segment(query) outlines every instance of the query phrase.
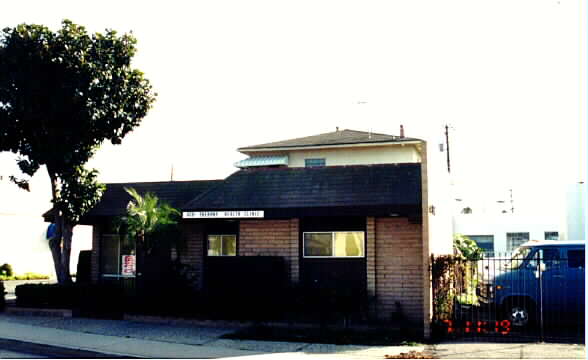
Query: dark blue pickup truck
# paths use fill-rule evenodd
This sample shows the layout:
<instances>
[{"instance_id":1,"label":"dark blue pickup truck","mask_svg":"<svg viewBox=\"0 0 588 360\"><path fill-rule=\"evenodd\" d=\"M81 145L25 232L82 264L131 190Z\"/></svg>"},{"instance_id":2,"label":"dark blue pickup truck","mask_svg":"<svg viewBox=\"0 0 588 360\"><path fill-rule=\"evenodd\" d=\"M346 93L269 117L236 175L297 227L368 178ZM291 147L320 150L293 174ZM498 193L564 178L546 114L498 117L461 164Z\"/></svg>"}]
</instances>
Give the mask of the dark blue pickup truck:
<instances>
[{"instance_id":1,"label":"dark blue pickup truck","mask_svg":"<svg viewBox=\"0 0 588 360\"><path fill-rule=\"evenodd\" d=\"M513 326L523 326L541 321L550 313L559 316L583 317L585 305L585 241L530 241L520 246L513 254L510 260L496 267L490 275L479 284L478 291L479 300L483 303L492 305L501 310L506 319L510 321Z\"/></svg>"}]
</instances>

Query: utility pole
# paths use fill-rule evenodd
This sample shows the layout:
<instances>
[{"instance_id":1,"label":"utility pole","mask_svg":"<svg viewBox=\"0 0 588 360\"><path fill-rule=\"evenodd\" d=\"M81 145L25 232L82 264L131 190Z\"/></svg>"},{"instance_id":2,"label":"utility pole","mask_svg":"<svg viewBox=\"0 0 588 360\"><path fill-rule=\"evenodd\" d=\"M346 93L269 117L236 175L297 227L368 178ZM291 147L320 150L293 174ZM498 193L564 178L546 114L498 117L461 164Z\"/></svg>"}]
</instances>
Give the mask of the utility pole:
<instances>
[{"instance_id":1,"label":"utility pole","mask_svg":"<svg viewBox=\"0 0 588 360\"><path fill-rule=\"evenodd\" d=\"M449 149L450 151L449 144L449 130L448 132L449 127L446 123L445 128L445 135L446 145L447 163L447 169L449 174L450 172L450 154Z\"/></svg>"},{"instance_id":2,"label":"utility pole","mask_svg":"<svg viewBox=\"0 0 588 360\"><path fill-rule=\"evenodd\" d=\"M510 195L511 212L512 213L514 214L514 205L513 200L512 189L509 189Z\"/></svg>"}]
</instances>

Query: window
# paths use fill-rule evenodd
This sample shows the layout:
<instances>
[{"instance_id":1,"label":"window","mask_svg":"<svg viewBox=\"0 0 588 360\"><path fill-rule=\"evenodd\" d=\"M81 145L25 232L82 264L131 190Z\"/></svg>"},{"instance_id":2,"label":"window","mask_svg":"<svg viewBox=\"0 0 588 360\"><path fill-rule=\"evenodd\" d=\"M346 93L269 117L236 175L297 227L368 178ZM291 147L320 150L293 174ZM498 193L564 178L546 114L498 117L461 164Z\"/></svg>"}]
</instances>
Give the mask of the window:
<instances>
[{"instance_id":1,"label":"window","mask_svg":"<svg viewBox=\"0 0 588 360\"><path fill-rule=\"evenodd\" d=\"M325 158L311 158L309 159L305 159L305 167L321 167L326 165L326 161Z\"/></svg>"},{"instance_id":2,"label":"window","mask_svg":"<svg viewBox=\"0 0 588 360\"><path fill-rule=\"evenodd\" d=\"M106 233L101 235L100 244L100 271L102 276L108 277L131 276L135 276L135 242L127 237L126 236L122 237L117 234L110 234Z\"/></svg>"},{"instance_id":3,"label":"window","mask_svg":"<svg viewBox=\"0 0 588 360\"><path fill-rule=\"evenodd\" d=\"M236 256L237 243L237 239L236 235L208 235L208 249L207 256Z\"/></svg>"},{"instance_id":4,"label":"window","mask_svg":"<svg viewBox=\"0 0 588 360\"><path fill-rule=\"evenodd\" d=\"M488 255L492 255L494 251L494 236L492 235L467 235L467 237L474 241L479 247L483 249L484 253Z\"/></svg>"},{"instance_id":5,"label":"window","mask_svg":"<svg viewBox=\"0 0 588 360\"><path fill-rule=\"evenodd\" d=\"M585 265L585 251L583 250L569 250L568 253L568 267L571 268L583 268Z\"/></svg>"},{"instance_id":6,"label":"window","mask_svg":"<svg viewBox=\"0 0 588 360\"><path fill-rule=\"evenodd\" d=\"M553 232L544 232L544 239L547 240L559 240L559 235L557 231Z\"/></svg>"},{"instance_id":7,"label":"window","mask_svg":"<svg viewBox=\"0 0 588 360\"><path fill-rule=\"evenodd\" d=\"M304 232L303 237L304 244L303 247L303 257L364 257L364 231L354 231L352 232Z\"/></svg>"},{"instance_id":8,"label":"window","mask_svg":"<svg viewBox=\"0 0 588 360\"><path fill-rule=\"evenodd\" d=\"M560 256L559 249L552 249L546 248L548 249L539 249L539 258L545 266L545 270L558 269L560 266Z\"/></svg>"},{"instance_id":9,"label":"window","mask_svg":"<svg viewBox=\"0 0 588 360\"><path fill-rule=\"evenodd\" d=\"M529 241L529 233L527 232L518 232L516 233L507 233L507 251L511 252L512 251L514 250L522 244L528 241Z\"/></svg>"}]
</instances>

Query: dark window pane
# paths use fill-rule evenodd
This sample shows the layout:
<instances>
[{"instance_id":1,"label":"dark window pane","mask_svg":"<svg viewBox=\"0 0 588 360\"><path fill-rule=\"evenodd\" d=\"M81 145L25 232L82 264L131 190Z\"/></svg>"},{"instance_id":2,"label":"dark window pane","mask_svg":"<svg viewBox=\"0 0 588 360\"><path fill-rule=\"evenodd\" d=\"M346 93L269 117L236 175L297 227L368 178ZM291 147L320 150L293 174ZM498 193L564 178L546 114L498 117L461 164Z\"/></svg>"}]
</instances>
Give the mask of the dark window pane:
<instances>
[{"instance_id":1,"label":"dark window pane","mask_svg":"<svg viewBox=\"0 0 588 360\"><path fill-rule=\"evenodd\" d=\"M552 269L559 268L560 264L560 256L559 249L541 249L540 252L540 259L545 265L545 269L547 270Z\"/></svg>"},{"instance_id":2,"label":"dark window pane","mask_svg":"<svg viewBox=\"0 0 588 360\"><path fill-rule=\"evenodd\" d=\"M527 232L522 232L518 233L507 233L507 251L512 251L514 250L522 244L528 241L529 241L529 233Z\"/></svg>"},{"instance_id":3,"label":"dark window pane","mask_svg":"<svg viewBox=\"0 0 588 360\"><path fill-rule=\"evenodd\" d=\"M120 275L120 240L118 235L103 234L101 237L100 258L101 270L101 274L112 275Z\"/></svg>"},{"instance_id":4,"label":"dark window pane","mask_svg":"<svg viewBox=\"0 0 588 360\"><path fill-rule=\"evenodd\" d=\"M332 233L304 233L304 256L333 256L332 247Z\"/></svg>"},{"instance_id":5,"label":"dark window pane","mask_svg":"<svg viewBox=\"0 0 588 360\"><path fill-rule=\"evenodd\" d=\"M474 241L484 252L486 254L492 254L494 251L494 236L492 235L467 235L467 237Z\"/></svg>"},{"instance_id":6,"label":"dark window pane","mask_svg":"<svg viewBox=\"0 0 588 360\"><path fill-rule=\"evenodd\" d=\"M305 159L305 167L316 167L325 166L326 164L325 158L315 158L313 159Z\"/></svg>"},{"instance_id":7,"label":"dark window pane","mask_svg":"<svg viewBox=\"0 0 588 360\"><path fill-rule=\"evenodd\" d=\"M569 250L568 253L568 267L571 268L583 268L585 265L585 251L583 250Z\"/></svg>"},{"instance_id":8,"label":"dark window pane","mask_svg":"<svg viewBox=\"0 0 588 360\"><path fill-rule=\"evenodd\" d=\"M544 232L544 239L547 240L559 240L559 236L558 232Z\"/></svg>"}]
</instances>

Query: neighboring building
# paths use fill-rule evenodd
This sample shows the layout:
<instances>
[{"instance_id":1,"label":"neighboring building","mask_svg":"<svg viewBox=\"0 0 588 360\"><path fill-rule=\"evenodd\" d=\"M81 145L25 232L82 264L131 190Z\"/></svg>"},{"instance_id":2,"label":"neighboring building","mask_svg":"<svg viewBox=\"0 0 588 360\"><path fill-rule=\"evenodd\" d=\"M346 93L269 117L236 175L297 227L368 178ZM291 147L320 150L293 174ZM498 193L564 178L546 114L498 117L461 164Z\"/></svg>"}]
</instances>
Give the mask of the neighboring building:
<instances>
[{"instance_id":1,"label":"neighboring building","mask_svg":"<svg viewBox=\"0 0 588 360\"><path fill-rule=\"evenodd\" d=\"M39 206L36 193L28 192L19 188L9 180L9 176L0 174L0 239L3 245L0 254L0 264L8 263L12 266L15 274L20 275L28 272L46 275L55 278L55 272L51 253L46 238L46 231L48 226L39 215L43 210L44 202ZM79 251L91 248L91 227L85 226L79 226L74 229L70 267L75 272L78 260Z\"/></svg>"},{"instance_id":2,"label":"neighboring building","mask_svg":"<svg viewBox=\"0 0 588 360\"><path fill-rule=\"evenodd\" d=\"M444 173L431 182L438 169L427 162L427 142L413 138L396 136L348 130L344 130L308 137L239 148L240 152L250 157L234 164L241 169L224 180L147 183L108 184L105 196L83 221L94 226L92 274L94 282L109 277L125 276L122 264L124 255L132 255L134 250L122 243L108 224L113 216L122 215L130 198L123 188L134 187L140 193L151 192L183 211L183 233L187 240L187 250L171 256L191 266L194 286L203 290L221 280L215 269L224 269L223 276L230 276L231 257L247 257L261 259L268 256L278 258L284 262L289 283L310 288L339 288L352 291L358 301L364 301L369 319L384 323L392 321L392 315L401 307L404 317L427 337L430 332L431 303L429 273L429 259L433 248L438 253L451 251L451 229L450 212L444 209L442 199L448 193L444 187L448 182Z\"/></svg>"},{"instance_id":3,"label":"neighboring building","mask_svg":"<svg viewBox=\"0 0 588 360\"><path fill-rule=\"evenodd\" d=\"M566 197L565 217L561 227L562 239L567 240L586 240L586 204L587 200L586 193L586 185L583 181L568 187Z\"/></svg>"},{"instance_id":4,"label":"neighboring building","mask_svg":"<svg viewBox=\"0 0 588 360\"><path fill-rule=\"evenodd\" d=\"M555 217L524 216L520 215L506 213L508 214L489 215L463 214L454 216L453 221L454 233L465 235L475 241L484 251L488 255L493 255L506 254L511 252L522 243L531 240L561 240L561 235L559 231L560 226L559 219Z\"/></svg>"}]
</instances>

